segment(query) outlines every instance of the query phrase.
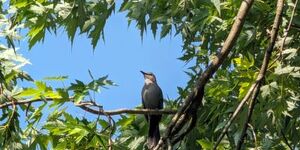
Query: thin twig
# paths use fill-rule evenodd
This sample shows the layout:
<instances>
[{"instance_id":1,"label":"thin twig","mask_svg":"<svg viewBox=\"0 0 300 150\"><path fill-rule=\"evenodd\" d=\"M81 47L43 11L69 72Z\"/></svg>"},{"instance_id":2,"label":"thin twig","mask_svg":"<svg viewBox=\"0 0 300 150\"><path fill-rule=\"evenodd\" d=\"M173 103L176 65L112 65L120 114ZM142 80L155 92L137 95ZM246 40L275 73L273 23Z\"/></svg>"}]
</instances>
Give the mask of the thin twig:
<instances>
[{"instance_id":1,"label":"thin twig","mask_svg":"<svg viewBox=\"0 0 300 150\"><path fill-rule=\"evenodd\" d=\"M244 138L246 135L247 128L250 121L253 110L254 107L256 102L256 98L252 98L248 109L248 114L243 126L242 132L238 141L238 143L236 149L237 150L241 149L242 143L243 145ZM261 89L258 86L257 89L256 87L253 93L255 93L253 94L257 93L258 89ZM257 85L259 86L261 84Z\"/></svg>"},{"instance_id":2,"label":"thin twig","mask_svg":"<svg viewBox=\"0 0 300 150\"><path fill-rule=\"evenodd\" d=\"M172 140L172 144L174 144L183 139L195 126L197 122L197 116L195 115L193 116L192 117L190 123L189 122L188 126L185 131Z\"/></svg>"},{"instance_id":3,"label":"thin twig","mask_svg":"<svg viewBox=\"0 0 300 150\"><path fill-rule=\"evenodd\" d=\"M292 23L294 18L295 12L298 2L298 0L296 0L294 6L293 10L292 11L291 18L288 25L287 29L285 31L283 36L284 36L281 44L280 51L280 57L282 57L282 54L285 42L289 32L291 28Z\"/></svg>"},{"instance_id":4,"label":"thin twig","mask_svg":"<svg viewBox=\"0 0 300 150\"><path fill-rule=\"evenodd\" d=\"M7 96L3 94L7 99L11 100L12 106L12 112L6 124L5 125L5 129L9 131L7 133L6 131L5 137L3 143L4 146L8 139L12 137L7 137L8 135L6 134L11 134L10 130L13 123L12 122L14 121L17 111L16 113L16 108L15 99L11 98L10 98Z\"/></svg>"},{"instance_id":5,"label":"thin twig","mask_svg":"<svg viewBox=\"0 0 300 150\"><path fill-rule=\"evenodd\" d=\"M109 133L108 146L109 150L112 150L113 143L112 138L112 133L114 132L115 128L115 122L111 116L109 115L107 115L108 119L111 129Z\"/></svg>"},{"instance_id":6,"label":"thin twig","mask_svg":"<svg viewBox=\"0 0 300 150\"><path fill-rule=\"evenodd\" d=\"M289 142L288 141L288 140L285 135L283 131L281 129L281 134L283 137L285 144L291 149L289 150L293 150L293 149Z\"/></svg>"},{"instance_id":7,"label":"thin twig","mask_svg":"<svg viewBox=\"0 0 300 150\"><path fill-rule=\"evenodd\" d=\"M258 82L255 82L250 88L247 93L246 95L240 103L230 118L227 122L222 131L216 143L215 142L214 150L216 150L218 145L222 140L224 136L228 130L230 126L241 110L243 106L248 100L252 94L252 92L256 89Z\"/></svg>"},{"instance_id":8,"label":"thin twig","mask_svg":"<svg viewBox=\"0 0 300 150\"><path fill-rule=\"evenodd\" d=\"M255 150L259 149L258 148L258 146L256 134L254 128L251 124L248 124L248 125L250 128L252 132L253 138L254 138Z\"/></svg>"}]
</instances>

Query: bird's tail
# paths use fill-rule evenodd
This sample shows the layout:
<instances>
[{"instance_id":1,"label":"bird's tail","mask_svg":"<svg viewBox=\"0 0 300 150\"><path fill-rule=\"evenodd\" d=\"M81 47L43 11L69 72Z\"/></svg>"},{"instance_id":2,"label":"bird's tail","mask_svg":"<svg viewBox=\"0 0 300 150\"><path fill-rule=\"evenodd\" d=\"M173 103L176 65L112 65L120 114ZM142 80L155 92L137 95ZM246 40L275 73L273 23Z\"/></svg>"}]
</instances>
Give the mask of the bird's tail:
<instances>
[{"instance_id":1,"label":"bird's tail","mask_svg":"<svg viewBox=\"0 0 300 150\"><path fill-rule=\"evenodd\" d=\"M155 148L156 144L157 145L160 138L160 134L159 127L160 116L151 116L150 119L150 124L149 128L148 137L147 144L148 142L148 147L150 150L154 148Z\"/></svg>"}]
</instances>

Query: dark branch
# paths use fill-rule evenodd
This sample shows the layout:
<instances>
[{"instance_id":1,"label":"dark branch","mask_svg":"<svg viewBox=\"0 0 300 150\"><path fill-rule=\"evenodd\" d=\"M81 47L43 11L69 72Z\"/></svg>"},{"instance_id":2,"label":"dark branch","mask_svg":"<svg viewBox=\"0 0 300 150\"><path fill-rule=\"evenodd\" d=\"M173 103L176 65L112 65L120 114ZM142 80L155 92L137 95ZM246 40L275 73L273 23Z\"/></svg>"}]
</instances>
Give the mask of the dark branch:
<instances>
[{"instance_id":1,"label":"dark branch","mask_svg":"<svg viewBox=\"0 0 300 150\"><path fill-rule=\"evenodd\" d=\"M232 123L237 116L238 114L241 110L243 106L250 97L252 94L252 93L256 88L258 84L258 82L255 82L250 88L248 91L248 92L238 106L234 112L229 120L224 127L216 143L215 142L214 150L216 149L218 145L221 141L225 135L229 128Z\"/></svg>"},{"instance_id":2,"label":"dark branch","mask_svg":"<svg viewBox=\"0 0 300 150\"><path fill-rule=\"evenodd\" d=\"M283 131L281 129L281 134L283 137L284 141L286 144L290 149L291 150L293 150L292 146L289 144L288 140L285 135Z\"/></svg>"},{"instance_id":3,"label":"dark branch","mask_svg":"<svg viewBox=\"0 0 300 150\"><path fill-rule=\"evenodd\" d=\"M99 109L97 110L90 107L102 107L91 102L82 102L77 104L75 102L74 105L84 110L93 114L102 115L111 115L130 114L174 114L178 111L176 110L159 110L141 109L119 109L106 111L102 109ZM24 100L21 100L12 102L8 102L1 104L0 105L0 109L3 108L11 106L14 104L15 105L29 104L35 102L53 101L53 99L49 98L47 98L45 99ZM68 101L66 102L70 102L72 101Z\"/></svg>"},{"instance_id":4,"label":"dark branch","mask_svg":"<svg viewBox=\"0 0 300 150\"><path fill-rule=\"evenodd\" d=\"M250 121L251 117L256 101L255 102L256 98L255 98L253 99L252 99L249 106L248 111L247 117L244 123L241 135L238 141L237 147L236 148L237 150L241 149L242 143L243 145L244 137L246 136L245 134L247 130L248 124ZM256 87L253 93L258 94L258 91L260 90L257 90L261 88L257 87L257 89ZM260 85L259 83L258 87Z\"/></svg>"},{"instance_id":5,"label":"dark branch","mask_svg":"<svg viewBox=\"0 0 300 150\"><path fill-rule=\"evenodd\" d=\"M101 111L95 110L85 106L78 106L88 112L99 115L112 115L129 114L151 114L155 115L162 114L174 114L178 111L174 110L159 110L143 109L119 109L107 111Z\"/></svg>"},{"instance_id":6,"label":"dark branch","mask_svg":"<svg viewBox=\"0 0 300 150\"><path fill-rule=\"evenodd\" d=\"M184 132L177 136L175 136L177 137L173 139L172 144L175 144L181 140L184 139L184 138L195 126L197 122L197 117L195 114L191 119L189 124L188 125L188 126Z\"/></svg>"}]
</instances>

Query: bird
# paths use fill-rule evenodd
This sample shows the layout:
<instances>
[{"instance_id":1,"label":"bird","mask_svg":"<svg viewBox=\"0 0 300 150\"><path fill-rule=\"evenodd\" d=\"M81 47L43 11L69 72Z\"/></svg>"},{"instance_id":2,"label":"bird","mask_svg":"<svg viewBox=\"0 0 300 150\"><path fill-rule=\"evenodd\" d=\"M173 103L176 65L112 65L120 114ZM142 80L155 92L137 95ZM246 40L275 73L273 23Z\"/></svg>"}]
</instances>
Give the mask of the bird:
<instances>
[{"instance_id":1,"label":"bird","mask_svg":"<svg viewBox=\"0 0 300 150\"><path fill-rule=\"evenodd\" d=\"M151 72L147 72L141 71L144 77L144 82L145 82L141 92L143 108L146 109L163 109L163 94L161 89L157 83L157 81L155 75ZM147 143L148 149L153 149L158 143L160 138L159 123L161 120L162 115L147 115L146 113L145 118L149 125Z\"/></svg>"}]
</instances>

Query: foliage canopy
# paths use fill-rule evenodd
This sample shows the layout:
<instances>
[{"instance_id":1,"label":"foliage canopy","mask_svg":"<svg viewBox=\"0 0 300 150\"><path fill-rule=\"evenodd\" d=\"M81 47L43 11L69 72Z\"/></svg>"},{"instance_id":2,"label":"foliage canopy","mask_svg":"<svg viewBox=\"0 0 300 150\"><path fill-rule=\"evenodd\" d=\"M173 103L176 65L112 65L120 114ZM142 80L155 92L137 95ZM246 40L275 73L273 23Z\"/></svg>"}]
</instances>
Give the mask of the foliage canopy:
<instances>
[{"instance_id":1,"label":"foliage canopy","mask_svg":"<svg viewBox=\"0 0 300 150\"><path fill-rule=\"evenodd\" d=\"M23 72L22 67L30 62L16 51L15 42L23 38L21 33L28 38L28 45L31 49L36 43L44 40L46 32L56 33L57 29L65 29L71 44L78 34L86 34L91 41L91 45L95 48L100 39L104 40L104 29L106 22L113 13L127 13L128 24L135 24L143 38L145 30L151 30L155 37L164 38L169 35L182 36L183 55L179 59L193 65L185 72L191 77L187 87L178 87L178 92L181 96L176 100L167 100L165 104L167 108L179 108L196 84L196 80L219 54L221 49L239 10L242 0L146 0L126 0L119 2L112 0L36 0L32 1L24 0L0 1L0 37L8 42L0 44L0 106L1 110L0 123L0 147L7 149L46 149L50 147L57 149L144 149L146 140L147 126L142 115L121 115L121 119L114 122L108 114L106 119L99 118L93 121L77 118L67 113L64 108L65 103L70 102L88 112L90 106L102 108L93 101L85 101L92 92L98 92L102 87L114 85L107 76L96 78L92 77L92 81L85 83L78 80L67 87L55 88L47 85L46 80L67 81L66 76L51 77L44 81L33 80L28 73ZM300 149L300 144L300 108L299 104L300 96L300 56L299 52L300 42L300 7L297 0L285 0L284 4L281 22L277 38L267 71L255 103L255 107L247 129L243 148L274 149ZM248 92L252 84L256 81L270 38L272 26L276 13L276 1L270 0L256 0L248 13L241 31L234 46L226 59L207 84L201 106L198 110L196 125L181 141L172 146L182 149L212 149L224 127L238 105ZM251 102L247 102L234 121L219 145L217 149L228 149L237 147ZM26 112L27 124L25 129L21 128L18 118ZM20 79L35 83L35 87L19 87ZM164 115L162 127L166 129L172 118L172 115ZM44 115L42 109L50 108L54 110L50 115ZM38 125L41 118L46 116L47 120L46 124ZM31 105L34 101L39 105Z\"/></svg>"}]
</instances>

